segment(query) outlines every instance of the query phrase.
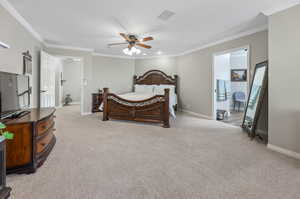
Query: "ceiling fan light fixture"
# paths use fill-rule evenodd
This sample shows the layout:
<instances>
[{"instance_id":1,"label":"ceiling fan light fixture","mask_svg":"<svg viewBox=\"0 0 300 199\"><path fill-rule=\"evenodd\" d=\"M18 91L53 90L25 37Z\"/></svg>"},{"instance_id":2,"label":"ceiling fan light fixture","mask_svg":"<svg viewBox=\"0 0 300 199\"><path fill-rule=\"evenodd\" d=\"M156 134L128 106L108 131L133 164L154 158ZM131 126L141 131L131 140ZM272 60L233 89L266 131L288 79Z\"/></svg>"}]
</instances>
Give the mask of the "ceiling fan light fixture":
<instances>
[{"instance_id":1,"label":"ceiling fan light fixture","mask_svg":"<svg viewBox=\"0 0 300 199\"><path fill-rule=\"evenodd\" d=\"M132 51L128 49L130 48L125 48L124 50L123 48L123 52L124 54L132 56Z\"/></svg>"},{"instance_id":2,"label":"ceiling fan light fixture","mask_svg":"<svg viewBox=\"0 0 300 199\"><path fill-rule=\"evenodd\" d=\"M132 56L134 54L138 55L139 54L141 53L141 50L134 47L130 48L132 49L127 48L123 49L123 52L124 54Z\"/></svg>"}]
</instances>

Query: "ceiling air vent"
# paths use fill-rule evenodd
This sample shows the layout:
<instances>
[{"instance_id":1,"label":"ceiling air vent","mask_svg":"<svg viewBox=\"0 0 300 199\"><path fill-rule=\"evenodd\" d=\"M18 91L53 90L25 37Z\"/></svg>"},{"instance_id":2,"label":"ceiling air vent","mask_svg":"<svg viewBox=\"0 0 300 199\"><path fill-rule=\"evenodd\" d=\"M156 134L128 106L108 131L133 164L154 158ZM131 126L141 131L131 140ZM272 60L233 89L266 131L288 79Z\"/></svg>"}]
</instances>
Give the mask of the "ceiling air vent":
<instances>
[{"instance_id":1,"label":"ceiling air vent","mask_svg":"<svg viewBox=\"0 0 300 199\"><path fill-rule=\"evenodd\" d=\"M160 20L165 21L169 20L174 14L175 16L175 13L171 11L167 10L164 10L158 17Z\"/></svg>"}]
</instances>

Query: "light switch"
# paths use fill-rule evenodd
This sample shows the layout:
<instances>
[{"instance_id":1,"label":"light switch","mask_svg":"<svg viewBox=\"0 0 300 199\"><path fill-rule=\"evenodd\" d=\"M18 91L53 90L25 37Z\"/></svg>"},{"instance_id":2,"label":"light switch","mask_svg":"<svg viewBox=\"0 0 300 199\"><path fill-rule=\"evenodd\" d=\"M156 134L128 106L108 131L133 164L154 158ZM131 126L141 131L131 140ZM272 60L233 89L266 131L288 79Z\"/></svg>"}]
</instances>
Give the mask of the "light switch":
<instances>
[{"instance_id":1,"label":"light switch","mask_svg":"<svg viewBox=\"0 0 300 199\"><path fill-rule=\"evenodd\" d=\"M86 86L87 86L88 82L88 80L87 79L83 79L83 85Z\"/></svg>"}]
</instances>

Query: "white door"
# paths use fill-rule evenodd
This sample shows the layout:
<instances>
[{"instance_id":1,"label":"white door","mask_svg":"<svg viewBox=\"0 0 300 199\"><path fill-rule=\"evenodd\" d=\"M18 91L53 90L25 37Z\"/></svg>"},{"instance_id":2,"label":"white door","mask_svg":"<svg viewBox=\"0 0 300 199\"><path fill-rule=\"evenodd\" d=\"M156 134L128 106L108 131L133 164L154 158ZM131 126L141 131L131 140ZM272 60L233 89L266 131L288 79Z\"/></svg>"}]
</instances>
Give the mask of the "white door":
<instances>
[{"instance_id":1,"label":"white door","mask_svg":"<svg viewBox=\"0 0 300 199\"><path fill-rule=\"evenodd\" d=\"M213 81L214 89L213 110L214 118L216 118L217 109L218 110L226 110L229 115L230 113L230 101L227 96L225 97L226 94L229 94L227 93L223 93L224 92L229 91L230 87L226 88L227 89L222 89L222 96L225 99L219 100L218 101L218 96L220 96L220 92L218 90L218 84L222 84L226 87L228 83L229 81L230 83L230 55L231 54L228 53L224 54L214 55L214 68Z\"/></svg>"},{"instance_id":2,"label":"white door","mask_svg":"<svg viewBox=\"0 0 300 199\"><path fill-rule=\"evenodd\" d=\"M57 58L43 51L41 53L41 58L40 79L40 106L43 107L55 107L56 89L55 90L56 82L56 65L55 63Z\"/></svg>"}]
</instances>

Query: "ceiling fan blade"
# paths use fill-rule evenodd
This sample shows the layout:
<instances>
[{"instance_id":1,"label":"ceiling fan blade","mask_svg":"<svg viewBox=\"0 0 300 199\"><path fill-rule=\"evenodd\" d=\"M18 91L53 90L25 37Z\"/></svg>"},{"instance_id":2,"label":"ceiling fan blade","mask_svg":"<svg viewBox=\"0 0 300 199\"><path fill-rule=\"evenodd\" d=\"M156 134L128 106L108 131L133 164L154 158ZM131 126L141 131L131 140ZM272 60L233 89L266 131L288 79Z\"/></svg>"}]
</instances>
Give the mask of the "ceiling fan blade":
<instances>
[{"instance_id":1,"label":"ceiling fan blade","mask_svg":"<svg viewBox=\"0 0 300 199\"><path fill-rule=\"evenodd\" d=\"M144 42L153 40L153 37L147 37L145 38L144 38L140 41Z\"/></svg>"},{"instance_id":2,"label":"ceiling fan blade","mask_svg":"<svg viewBox=\"0 0 300 199\"><path fill-rule=\"evenodd\" d=\"M117 46L115 45L120 45L129 44L127 42L123 42L121 43L112 43L107 45L108 47Z\"/></svg>"},{"instance_id":3,"label":"ceiling fan blade","mask_svg":"<svg viewBox=\"0 0 300 199\"><path fill-rule=\"evenodd\" d=\"M139 43L135 44L137 45L144 48L150 49L152 47L150 46L145 44Z\"/></svg>"},{"instance_id":4,"label":"ceiling fan blade","mask_svg":"<svg viewBox=\"0 0 300 199\"><path fill-rule=\"evenodd\" d=\"M120 33L121 36L127 41L131 41L127 35L123 33Z\"/></svg>"}]
</instances>

